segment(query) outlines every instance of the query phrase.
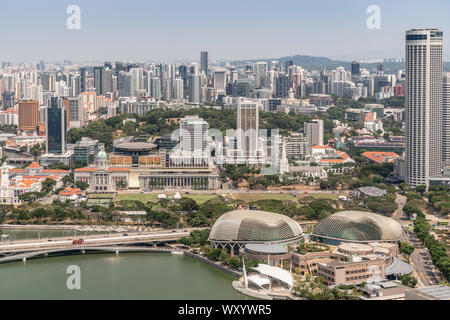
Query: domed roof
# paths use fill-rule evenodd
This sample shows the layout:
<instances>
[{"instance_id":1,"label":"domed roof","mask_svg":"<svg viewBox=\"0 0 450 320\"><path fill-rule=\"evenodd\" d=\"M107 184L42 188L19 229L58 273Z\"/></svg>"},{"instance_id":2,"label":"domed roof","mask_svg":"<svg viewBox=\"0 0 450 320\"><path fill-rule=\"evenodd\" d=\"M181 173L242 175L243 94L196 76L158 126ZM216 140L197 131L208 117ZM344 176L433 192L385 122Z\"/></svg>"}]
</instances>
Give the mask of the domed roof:
<instances>
[{"instance_id":1,"label":"domed roof","mask_svg":"<svg viewBox=\"0 0 450 320\"><path fill-rule=\"evenodd\" d=\"M303 232L299 224L292 219L284 215L270 212L254 210L237 210L225 213L216 221L211 230L209 240L214 241L261 241L265 242L270 241L280 241L300 239L303 235Z\"/></svg>"},{"instance_id":2,"label":"domed roof","mask_svg":"<svg viewBox=\"0 0 450 320\"><path fill-rule=\"evenodd\" d=\"M97 154L97 159L106 159L107 157L107 155L105 151L104 150L100 150Z\"/></svg>"},{"instance_id":3,"label":"domed roof","mask_svg":"<svg viewBox=\"0 0 450 320\"><path fill-rule=\"evenodd\" d=\"M399 240L402 234L402 229L400 224L396 221L388 217L368 212L358 211L343 211L334 214L320 221L314 226L313 231L314 235L337 239L359 241L378 241L383 240L387 241L391 240L394 241Z\"/></svg>"}]
</instances>

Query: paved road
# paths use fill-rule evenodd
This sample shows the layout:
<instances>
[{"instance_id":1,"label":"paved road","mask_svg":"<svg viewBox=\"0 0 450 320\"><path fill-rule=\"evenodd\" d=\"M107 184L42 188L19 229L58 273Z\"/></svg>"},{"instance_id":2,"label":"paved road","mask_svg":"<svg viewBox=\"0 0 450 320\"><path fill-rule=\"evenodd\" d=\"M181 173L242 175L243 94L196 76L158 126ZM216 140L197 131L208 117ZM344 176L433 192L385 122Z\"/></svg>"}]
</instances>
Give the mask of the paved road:
<instances>
[{"instance_id":1,"label":"paved road","mask_svg":"<svg viewBox=\"0 0 450 320\"><path fill-rule=\"evenodd\" d=\"M17 252L35 251L68 248L74 247L79 248L102 245L115 245L137 243L148 243L164 241L177 240L190 234L190 230L176 230L161 232L144 233L124 234L111 234L88 236L83 236L84 244L73 244L72 238L58 238L41 240L43 239L14 241L0 244L0 254L7 254Z\"/></svg>"},{"instance_id":2,"label":"paved road","mask_svg":"<svg viewBox=\"0 0 450 320\"><path fill-rule=\"evenodd\" d=\"M410 231L405 233L404 229L401 241L409 242L416 248L410 257L410 261L414 268L414 272L420 287L431 286L439 283L444 278L438 269L433 265L430 253L423 246L413 230L411 225ZM397 193L396 201L398 204L398 208L397 213L391 216L403 226L411 223L407 215L404 213L403 208L407 201L407 197Z\"/></svg>"},{"instance_id":3,"label":"paved road","mask_svg":"<svg viewBox=\"0 0 450 320\"><path fill-rule=\"evenodd\" d=\"M439 284L440 281L444 279L443 276L437 268L433 265L431 256L428 249L424 248L420 241L415 234L413 230L407 233L408 237L408 242L410 242L415 248L414 252L410 255L410 260L414 268L416 276L419 282L419 286L423 287L428 286Z\"/></svg>"}]
</instances>

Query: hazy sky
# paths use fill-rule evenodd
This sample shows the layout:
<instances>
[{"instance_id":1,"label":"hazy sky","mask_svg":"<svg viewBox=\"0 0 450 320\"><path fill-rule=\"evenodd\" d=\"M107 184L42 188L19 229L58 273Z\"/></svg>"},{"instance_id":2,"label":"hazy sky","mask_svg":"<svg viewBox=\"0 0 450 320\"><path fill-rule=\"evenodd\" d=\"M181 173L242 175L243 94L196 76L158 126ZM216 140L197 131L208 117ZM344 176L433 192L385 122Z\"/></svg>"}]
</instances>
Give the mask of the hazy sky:
<instances>
[{"instance_id":1,"label":"hazy sky","mask_svg":"<svg viewBox=\"0 0 450 320\"><path fill-rule=\"evenodd\" d=\"M199 59L200 50L208 50L211 60L266 58L300 54L346 59L368 59L404 56L404 33L407 29L421 27L435 27L444 30L444 58L450 59L450 1L444 0L238 0L13 0L4 1L0 4L0 61L34 61L42 59L48 61L68 59L75 61L96 61L120 59L170 61L184 59ZM66 29L67 7L73 4L81 7L81 30ZM369 30L366 26L367 15L366 10L369 5L378 5L381 9L381 30Z\"/></svg>"}]
</instances>

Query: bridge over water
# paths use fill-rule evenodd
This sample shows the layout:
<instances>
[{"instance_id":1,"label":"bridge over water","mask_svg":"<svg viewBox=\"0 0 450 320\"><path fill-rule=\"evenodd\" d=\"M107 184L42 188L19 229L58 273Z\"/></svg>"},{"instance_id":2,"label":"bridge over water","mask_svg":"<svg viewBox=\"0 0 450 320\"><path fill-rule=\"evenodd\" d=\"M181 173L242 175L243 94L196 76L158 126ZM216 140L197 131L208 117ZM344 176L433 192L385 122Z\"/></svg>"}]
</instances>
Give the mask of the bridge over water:
<instances>
[{"instance_id":1,"label":"bridge over water","mask_svg":"<svg viewBox=\"0 0 450 320\"><path fill-rule=\"evenodd\" d=\"M172 232L164 232L142 233L135 234L101 235L78 237L73 239L59 238L32 240L24 240L5 243L0 243L0 263L21 260L58 254L64 254L94 252L167 252L180 251L176 248L170 248L156 247L162 243L167 243L174 242L189 235L191 230L177 231L173 230ZM74 240L79 240L83 240L83 244L74 244Z\"/></svg>"}]
</instances>

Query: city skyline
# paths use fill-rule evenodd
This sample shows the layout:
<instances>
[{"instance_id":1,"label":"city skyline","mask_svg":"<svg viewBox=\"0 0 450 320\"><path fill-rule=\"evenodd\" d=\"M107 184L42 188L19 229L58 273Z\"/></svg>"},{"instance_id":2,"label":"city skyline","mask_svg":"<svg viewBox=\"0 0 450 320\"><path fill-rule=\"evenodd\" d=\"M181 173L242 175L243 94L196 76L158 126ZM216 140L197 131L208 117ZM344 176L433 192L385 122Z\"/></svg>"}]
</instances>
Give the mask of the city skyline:
<instances>
[{"instance_id":1,"label":"city skyline","mask_svg":"<svg viewBox=\"0 0 450 320\"><path fill-rule=\"evenodd\" d=\"M445 16L446 9L450 8L450 3L422 4L418 1L398 2L379 1L375 4L370 1L323 1L319 4L287 0L283 0L276 3L248 1L243 3L233 0L226 5L201 1L186 3L179 1L155 1L147 2L136 0L125 3L117 1L98 1L91 3L86 0L30 3L23 1L5 3L0 14L0 26L4 30L10 30L4 34L4 49L0 54L0 60L27 61L39 60L58 61L65 59L76 61L119 60L123 59L134 60L173 61L184 59L199 60L198 51L205 50L209 52L211 62L222 60L260 59L294 55L325 56L335 59L371 59L404 56L404 49L401 45L405 30L423 25L447 31L450 25ZM70 15L65 12L70 5L78 5L81 11L81 30L69 30L65 24ZM370 15L365 12L373 4L379 6L381 11L381 30L369 30L365 24ZM444 44L444 60L450 59L450 50ZM398 12L402 12L402 20L398 16ZM320 19L314 13L320 12Z\"/></svg>"}]
</instances>

